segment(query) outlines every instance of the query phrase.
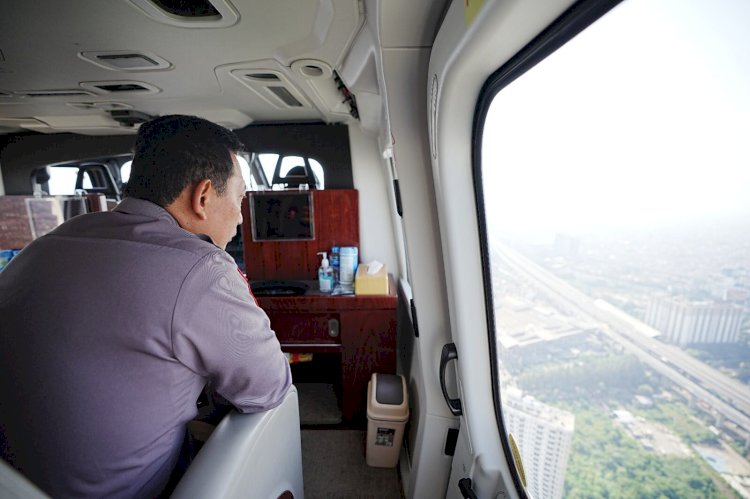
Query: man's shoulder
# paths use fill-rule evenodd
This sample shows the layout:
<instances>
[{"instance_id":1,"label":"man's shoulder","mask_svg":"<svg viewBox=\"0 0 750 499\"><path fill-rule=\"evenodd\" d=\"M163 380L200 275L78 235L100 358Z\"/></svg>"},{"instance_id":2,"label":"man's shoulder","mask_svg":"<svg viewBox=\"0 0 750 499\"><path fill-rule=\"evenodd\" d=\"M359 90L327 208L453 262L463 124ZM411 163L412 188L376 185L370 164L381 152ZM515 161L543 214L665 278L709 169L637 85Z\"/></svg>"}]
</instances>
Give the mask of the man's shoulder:
<instances>
[{"instance_id":1,"label":"man's shoulder","mask_svg":"<svg viewBox=\"0 0 750 499\"><path fill-rule=\"evenodd\" d=\"M52 232L51 236L69 237L89 240L93 244L122 243L123 248L135 245L141 246L138 251L145 256L149 251L162 252L166 250L174 250L175 256L183 253L182 257L201 259L207 255L226 253L213 244L208 237L194 234L181 228L169 215L156 217L151 215L128 213L117 211L111 211L81 215L67 221Z\"/></svg>"}]
</instances>

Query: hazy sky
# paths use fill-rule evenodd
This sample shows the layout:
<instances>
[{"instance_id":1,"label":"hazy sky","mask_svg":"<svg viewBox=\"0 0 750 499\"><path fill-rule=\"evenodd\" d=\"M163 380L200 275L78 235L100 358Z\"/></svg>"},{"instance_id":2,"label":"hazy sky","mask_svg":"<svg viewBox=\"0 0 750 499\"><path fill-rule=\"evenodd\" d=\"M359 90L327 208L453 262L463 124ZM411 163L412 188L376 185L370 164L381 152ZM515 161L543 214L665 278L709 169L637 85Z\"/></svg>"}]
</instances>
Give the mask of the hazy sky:
<instances>
[{"instance_id":1,"label":"hazy sky","mask_svg":"<svg viewBox=\"0 0 750 499\"><path fill-rule=\"evenodd\" d=\"M750 0L627 0L496 96L486 123L483 156L485 190L492 189L489 219L507 230L538 228L574 232L593 227L637 226L644 227L704 218L750 215L750 99Z\"/></svg>"}]
</instances>

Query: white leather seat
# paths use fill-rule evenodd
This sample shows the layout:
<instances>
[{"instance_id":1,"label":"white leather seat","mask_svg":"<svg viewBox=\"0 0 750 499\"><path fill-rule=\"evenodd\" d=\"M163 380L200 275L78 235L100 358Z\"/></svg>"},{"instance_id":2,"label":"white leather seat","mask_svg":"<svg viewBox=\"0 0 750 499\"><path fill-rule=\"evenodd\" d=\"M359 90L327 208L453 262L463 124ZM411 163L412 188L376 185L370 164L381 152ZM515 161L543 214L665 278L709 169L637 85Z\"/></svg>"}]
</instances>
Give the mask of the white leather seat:
<instances>
[{"instance_id":1,"label":"white leather seat","mask_svg":"<svg viewBox=\"0 0 750 499\"><path fill-rule=\"evenodd\" d=\"M44 493L30 481L15 469L5 462L4 460L0 459L0 497L11 499L46 499L50 497Z\"/></svg>"},{"instance_id":2,"label":"white leather seat","mask_svg":"<svg viewBox=\"0 0 750 499\"><path fill-rule=\"evenodd\" d=\"M202 448L176 488L172 498L182 499L199 498L277 498L290 491L295 499L304 498L302 470L301 443L297 389L293 385L280 406L266 412L253 414L240 414L234 411L225 417Z\"/></svg>"}]
</instances>

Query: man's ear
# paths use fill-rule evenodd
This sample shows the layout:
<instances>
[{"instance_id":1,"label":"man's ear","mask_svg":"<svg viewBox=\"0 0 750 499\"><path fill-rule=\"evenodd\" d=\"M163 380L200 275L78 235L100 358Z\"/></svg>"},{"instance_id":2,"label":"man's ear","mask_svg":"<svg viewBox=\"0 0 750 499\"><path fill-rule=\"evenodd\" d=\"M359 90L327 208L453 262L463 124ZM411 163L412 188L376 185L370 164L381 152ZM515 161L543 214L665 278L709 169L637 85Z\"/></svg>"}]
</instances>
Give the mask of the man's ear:
<instances>
[{"instance_id":1,"label":"man's ear","mask_svg":"<svg viewBox=\"0 0 750 499\"><path fill-rule=\"evenodd\" d=\"M198 218L205 221L207 217L206 207L212 184L210 179L203 179L195 185L192 193L191 202L191 206L193 211Z\"/></svg>"}]
</instances>

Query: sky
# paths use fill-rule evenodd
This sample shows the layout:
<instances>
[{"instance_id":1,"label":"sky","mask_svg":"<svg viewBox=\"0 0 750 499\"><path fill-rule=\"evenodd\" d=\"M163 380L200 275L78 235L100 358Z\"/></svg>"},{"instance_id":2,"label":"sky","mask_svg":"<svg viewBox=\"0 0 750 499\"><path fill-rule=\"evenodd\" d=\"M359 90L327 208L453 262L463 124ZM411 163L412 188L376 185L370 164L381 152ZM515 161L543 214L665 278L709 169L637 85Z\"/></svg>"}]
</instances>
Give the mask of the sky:
<instances>
[{"instance_id":1,"label":"sky","mask_svg":"<svg viewBox=\"0 0 750 499\"><path fill-rule=\"evenodd\" d=\"M491 226L510 233L539 230L571 233L619 228L645 228L740 217L750 220L750 91L750 2L746 0L627 0L545 60L497 94L488 114L483 145L483 178L485 189L492 188L487 208Z\"/></svg>"}]
</instances>

